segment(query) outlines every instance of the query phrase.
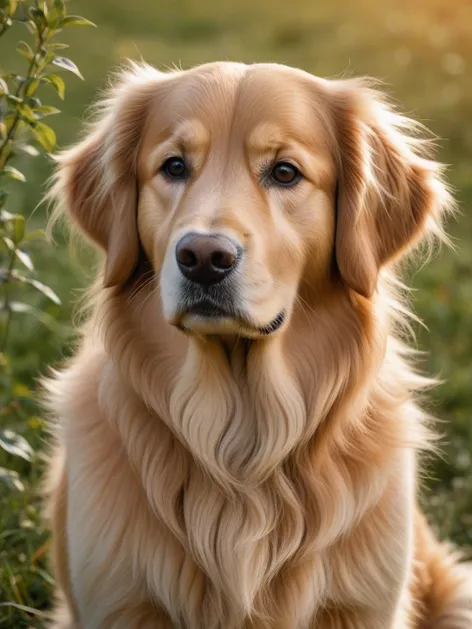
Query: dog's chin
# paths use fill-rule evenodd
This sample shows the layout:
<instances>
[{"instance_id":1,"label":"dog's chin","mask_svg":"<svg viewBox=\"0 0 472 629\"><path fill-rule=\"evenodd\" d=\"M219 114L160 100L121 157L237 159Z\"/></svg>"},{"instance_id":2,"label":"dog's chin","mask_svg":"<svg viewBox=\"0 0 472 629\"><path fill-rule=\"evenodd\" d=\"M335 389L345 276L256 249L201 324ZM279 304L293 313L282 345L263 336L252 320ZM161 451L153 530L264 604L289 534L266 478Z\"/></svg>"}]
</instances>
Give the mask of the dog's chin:
<instances>
[{"instance_id":1,"label":"dog's chin","mask_svg":"<svg viewBox=\"0 0 472 629\"><path fill-rule=\"evenodd\" d=\"M282 328L285 320L285 311L282 311L267 324L250 323L240 318L222 315L215 316L190 313L184 313L179 317L179 321L174 324L183 332L206 336L215 335L220 335L224 336L229 335L253 340L265 338L272 336Z\"/></svg>"}]
</instances>

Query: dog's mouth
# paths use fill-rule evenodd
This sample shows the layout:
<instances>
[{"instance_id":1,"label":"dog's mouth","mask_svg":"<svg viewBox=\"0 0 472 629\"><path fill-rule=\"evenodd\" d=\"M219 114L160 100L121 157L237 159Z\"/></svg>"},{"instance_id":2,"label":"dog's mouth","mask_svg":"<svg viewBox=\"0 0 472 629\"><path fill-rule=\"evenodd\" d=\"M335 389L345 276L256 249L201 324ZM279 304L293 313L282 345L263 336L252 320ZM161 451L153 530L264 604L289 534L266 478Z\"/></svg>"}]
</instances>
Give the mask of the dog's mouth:
<instances>
[{"instance_id":1,"label":"dog's mouth","mask_svg":"<svg viewBox=\"0 0 472 629\"><path fill-rule=\"evenodd\" d=\"M234 316L234 313L229 309L227 309L216 304L209 300L202 300L186 309L185 314L190 315L207 318L230 318Z\"/></svg>"},{"instance_id":2,"label":"dog's mouth","mask_svg":"<svg viewBox=\"0 0 472 629\"><path fill-rule=\"evenodd\" d=\"M271 335L281 328L286 318L286 313L283 309L272 321L262 326L253 321L243 313L233 309L225 307L208 299L203 299L183 309L175 324L182 332L198 331L204 333L218 332L223 333L236 333L242 337L254 338Z\"/></svg>"}]
</instances>

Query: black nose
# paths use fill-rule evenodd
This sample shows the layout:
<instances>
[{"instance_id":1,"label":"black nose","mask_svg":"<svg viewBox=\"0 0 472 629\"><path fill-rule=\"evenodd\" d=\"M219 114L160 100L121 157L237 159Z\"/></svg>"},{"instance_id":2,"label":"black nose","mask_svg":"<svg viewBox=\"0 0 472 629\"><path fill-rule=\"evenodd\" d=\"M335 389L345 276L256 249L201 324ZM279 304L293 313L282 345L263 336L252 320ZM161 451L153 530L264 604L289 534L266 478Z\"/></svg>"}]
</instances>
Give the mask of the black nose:
<instances>
[{"instance_id":1,"label":"black nose","mask_svg":"<svg viewBox=\"0 0 472 629\"><path fill-rule=\"evenodd\" d=\"M206 285L215 284L223 279L236 267L241 249L227 237L216 234L204 235L191 232L180 239L176 246L176 258L182 274L188 279L199 284Z\"/></svg>"}]
</instances>

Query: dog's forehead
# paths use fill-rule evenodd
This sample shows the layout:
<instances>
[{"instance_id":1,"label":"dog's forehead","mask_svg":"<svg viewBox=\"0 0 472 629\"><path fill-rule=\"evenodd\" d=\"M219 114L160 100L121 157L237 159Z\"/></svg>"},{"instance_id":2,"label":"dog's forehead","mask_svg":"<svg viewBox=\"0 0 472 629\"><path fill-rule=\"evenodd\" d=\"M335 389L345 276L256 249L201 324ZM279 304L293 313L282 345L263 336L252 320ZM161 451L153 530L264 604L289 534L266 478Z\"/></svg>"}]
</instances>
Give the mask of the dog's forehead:
<instances>
[{"instance_id":1,"label":"dog's forehead","mask_svg":"<svg viewBox=\"0 0 472 629\"><path fill-rule=\"evenodd\" d=\"M156 107L153 125L157 131L171 134L187 120L191 124L197 120L209 131L209 137L224 139L231 134L251 145L264 141L265 129L279 129L300 139L307 139L307 134L319 137L323 130L323 104L321 81L305 73L288 67L275 64L256 64L249 66L242 64L224 63L211 64L180 73L169 85L163 98Z\"/></svg>"}]
</instances>

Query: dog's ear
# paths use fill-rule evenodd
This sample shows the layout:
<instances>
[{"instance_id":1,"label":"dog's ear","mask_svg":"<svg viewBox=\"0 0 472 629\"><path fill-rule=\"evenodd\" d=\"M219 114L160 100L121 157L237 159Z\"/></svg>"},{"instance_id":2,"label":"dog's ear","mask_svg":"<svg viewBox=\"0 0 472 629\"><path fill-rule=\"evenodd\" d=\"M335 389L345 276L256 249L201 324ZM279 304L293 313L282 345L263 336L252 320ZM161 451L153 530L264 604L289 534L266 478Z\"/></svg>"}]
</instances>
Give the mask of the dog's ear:
<instances>
[{"instance_id":1,"label":"dog's ear","mask_svg":"<svg viewBox=\"0 0 472 629\"><path fill-rule=\"evenodd\" d=\"M368 85L366 81L349 80L335 82L332 92L337 169L337 187L336 260L341 276L348 286L365 297L370 297L376 289L379 270L383 265L395 259L419 241L421 236L431 230L441 235L441 218L445 209L451 206L451 200L441 177L441 170L438 164L427 159L424 154L427 144L412 135L418 125L394 112L379 92Z\"/></svg>"},{"instance_id":2,"label":"dog's ear","mask_svg":"<svg viewBox=\"0 0 472 629\"><path fill-rule=\"evenodd\" d=\"M129 278L138 261L139 243L137 228L137 213L138 191L136 165L140 141L150 102L162 80L163 75L149 66L135 66L121 74L118 81L110 88L108 96L98 105L98 118L85 138L75 146L56 156L57 165L50 196L58 201L58 212L65 211L84 234L106 253L104 284L109 287L121 284Z\"/></svg>"}]
</instances>

